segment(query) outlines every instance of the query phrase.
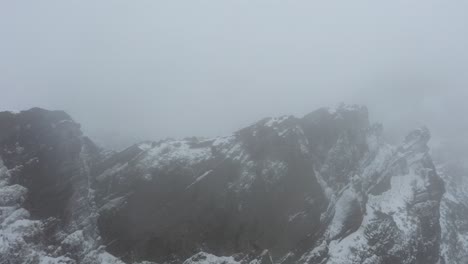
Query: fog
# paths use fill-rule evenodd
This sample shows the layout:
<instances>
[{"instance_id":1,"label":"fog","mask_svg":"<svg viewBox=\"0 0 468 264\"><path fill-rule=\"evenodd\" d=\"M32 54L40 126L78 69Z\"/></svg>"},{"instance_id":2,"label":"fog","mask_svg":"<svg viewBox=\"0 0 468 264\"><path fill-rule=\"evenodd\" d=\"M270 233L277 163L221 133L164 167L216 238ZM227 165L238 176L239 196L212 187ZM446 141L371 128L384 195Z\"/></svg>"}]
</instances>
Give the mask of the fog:
<instances>
[{"instance_id":1,"label":"fog","mask_svg":"<svg viewBox=\"0 0 468 264\"><path fill-rule=\"evenodd\" d=\"M1 1L0 6L0 110L21 110L36 106L64 110L80 123L85 133L104 146L119 148L139 140L172 137L226 135L263 117L290 114L301 116L322 106L334 106L341 102L368 105L372 120L383 123L389 138L399 138L410 129L423 125L430 127L435 140L462 138L468 133L468 122L464 115L468 109L468 50L467 17L468 2L424 0L366 1L162 1L53 1Z\"/></svg>"}]
</instances>

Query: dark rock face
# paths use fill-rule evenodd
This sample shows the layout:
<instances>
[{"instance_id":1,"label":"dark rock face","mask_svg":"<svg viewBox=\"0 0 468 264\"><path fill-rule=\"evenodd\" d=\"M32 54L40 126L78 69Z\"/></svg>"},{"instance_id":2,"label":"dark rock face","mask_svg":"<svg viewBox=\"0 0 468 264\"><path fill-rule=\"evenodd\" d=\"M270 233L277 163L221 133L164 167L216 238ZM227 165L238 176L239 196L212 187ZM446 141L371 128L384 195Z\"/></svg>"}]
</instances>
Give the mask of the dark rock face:
<instances>
[{"instance_id":1,"label":"dark rock face","mask_svg":"<svg viewBox=\"0 0 468 264\"><path fill-rule=\"evenodd\" d=\"M411 132L400 146L387 145L381 138L382 126L369 124L367 108L358 106L341 106L335 110L320 109L302 118L289 116L264 119L229 136L211 139L164 140L159 142L143 142L116 153L102 151L81 134L79 127L65 113L34 109L16 114L4 112L0 114L0 186L0 220L3 221L0 237L7 235L6 219L38 219L30 222L42 226L37 233L48 239L37 239L32 245L36 258L66 259L70 263L123 263L108 252L128 263L147 260L162 263L202 264L207 263L249 264L292 263L438 263L441 252L449 249L441 241L455 239L453 233L442 237L441 220L440 210L445 188L428 153L429 132L424 128ZM446 202L444 208L459 208L459 204ZM454 214L452 209L443 214ZM8 245L6 253L13 252Z\"/></svg>"},{"instance_id":2,"label":"dark rock face","mask_svg":"<svg viewBox=\"0 0 468 264\"><path fill-rule=\"evenodd\" d=\"M308 153L302 152L295 133L285 137L278 136L274 127L269 127L260 122L254 126L244 129L222 142L211 140L203 142L198 141L162 142L155 144L153 148L137 154L125 169L115 171L111 176L102 182L103 187L113 186L109 193L119 196L125 202L116 208L102 210L99 224L104 240L115 241L109 248L110 252L132 251L134 256L163 260L175 251L186 258L202 249L221 255L231 255L238 252L247 252L268 248L281 253L286 252L303 238L303 234L313 232L319 228L320 220L320 213L326 209L326 201L314 174L313 166ZM145 164L145 159L155 150L163 156L181 151L180 160L169 157L166 164L153 167L153 163ZM289 215L299 209L304 210L308 215L292 227L289 223ZM122 183L132 188L122 187L118 178L130 178L121 174L132 175L132 181ZM183 159L196 159L199 154L204 156L186 168ZM291 120L285 129L299 125L299 120ZM140 165L144 166L138 171L133 170ZM115 167L118 162L109 167Z\"/></svg>"},{"instance_id":3,"label":"dark rock face","mask_svg":"<svg viewBox=\"0 0 468 264\"><path fill-rule=\"evenodd\" d=\"M457 141L440 147L436 151L435 159L438 166L438 171L446 186L446 192L442 198L440 207L441 247L441 264L452 263L466 263L468 259L468 180L467 176L468 174L466 146L461 142ZM456 143L456 146L451 145Z\"/></svg>"},{"instance_id":4,"label":"dark rock face","mask_svg":"<svg viewBox=\"0 0 468 264\"><path fill-rule=\"evenodd\" d=\"M81 132L78 124L74 123L66 113L57 111L52 112L36 108L16 115L6 112L0 113L0 154L6 167L11 169L16 168L13 183L20 184L28 189L28 197L26 201L26 207L34 217L47 217L52 216L65 217L69 201L74 192L74 181L80 181L80 165L78 161L81 148Z\"/></svg>"},{"instance_id":5,"label":"dark rock face","mask_svg":"<svg viewBox=\"0 0 468 264\"><path fill-rule=\"evenodd\" d=\"M16 114L5 112L0 112L0 220L2 221L0 231L0 263L75 263L87 254L93 264L99 255L89 250L99 244L99 237L93 223L93 197L90 184L89 167L99 160L100 150L88 139L82 136L79 124L75 123L66 113L59 111L50 111L35 108Z\"/></svg>"}]
</instances>

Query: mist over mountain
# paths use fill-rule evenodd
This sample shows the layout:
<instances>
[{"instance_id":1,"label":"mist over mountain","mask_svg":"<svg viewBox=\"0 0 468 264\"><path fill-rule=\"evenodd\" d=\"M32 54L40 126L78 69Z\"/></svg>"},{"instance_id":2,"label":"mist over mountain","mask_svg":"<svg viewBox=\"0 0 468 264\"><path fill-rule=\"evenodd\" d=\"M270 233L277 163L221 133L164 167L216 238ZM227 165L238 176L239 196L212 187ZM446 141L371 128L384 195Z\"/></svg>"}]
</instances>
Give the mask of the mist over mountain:
<instances>
[{"instance_id":1,"label":"mist over mountain","mask_svg":"<svg viewBox=\"0 0 468 264\"><path fill-rule=\"evenodd\" d=\"M83 131L101 145L120 150L137 141L196 136L222 136L267 116L295 115L302 116L314 109L326 106L335 106L342 102L367 105L371 121L383 123L387 136L397 143L414 127L427 126L432 132L434 140L462 137L468 132L467 120L459 116L466 112L468 56L468 37L464 33L468 19L464 11L468 4L463 1L444 2L429 0L375 2L370 0L360 0L347 3L323 1L225 1L183 2L142 0L131 4L123 0L85 1L63 1L45 0L40 2L4 1L0 4L0 70L0 110L22 110L34 107L65 110L81 123Z\"/></svg>"},{"instance_id":2,"label":"mist over mountain","mask_svg":"<svg viewBox=\"0 0 468 264\"><path fill-rule=\"evenodd\" d=\"M0 264L426 264L468 264L468 128L468 74L467 1L405 0L384 1L362 0L349 1L219 0L187 1L121 0L39 1L0 1Z\"/></svg>"}]
</instances>

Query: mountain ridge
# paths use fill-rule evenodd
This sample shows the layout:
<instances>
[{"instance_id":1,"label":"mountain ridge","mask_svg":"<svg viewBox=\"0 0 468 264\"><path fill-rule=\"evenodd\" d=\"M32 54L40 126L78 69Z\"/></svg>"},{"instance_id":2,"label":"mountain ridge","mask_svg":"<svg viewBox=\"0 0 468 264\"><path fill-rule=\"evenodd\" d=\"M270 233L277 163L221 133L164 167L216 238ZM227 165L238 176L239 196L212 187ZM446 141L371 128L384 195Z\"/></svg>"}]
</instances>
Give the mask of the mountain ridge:
<instances>
[{"instance_id":1,"label":"mountain ridge","mask_svg":"<svg viewBox=\"0 0 468 264\"><path fill-rule=\"evenodd\" d=\"M446 226L441 227L440 204L445 191L444 181L440 178L429 154L428 142L430 134L427 128L414 129L398 147L385 143L382 137L382 125L369 123L367 107L343 105L335 109L322 108L300 118L289 116L263 119L228 136L210 139L188 138L177 140L145 141L118 152L102 150L80 132L79 125L63 112L52 112L36 108L16 114L0 112L1 175L0 196L10 191L14 199L1 204L5 209L0 238L15 232L21 242L33 249L22 254L56 263L111 263L153 261L160 263L283 263L457 263L444 262L452 245L444 241ZM0 248L9 263L20 263L12 259L13 243L3 243ZM9 230L18 220L32 226L28 232ZM42 238L25 239L33 229Z\"/></svg>"}]
</instances>

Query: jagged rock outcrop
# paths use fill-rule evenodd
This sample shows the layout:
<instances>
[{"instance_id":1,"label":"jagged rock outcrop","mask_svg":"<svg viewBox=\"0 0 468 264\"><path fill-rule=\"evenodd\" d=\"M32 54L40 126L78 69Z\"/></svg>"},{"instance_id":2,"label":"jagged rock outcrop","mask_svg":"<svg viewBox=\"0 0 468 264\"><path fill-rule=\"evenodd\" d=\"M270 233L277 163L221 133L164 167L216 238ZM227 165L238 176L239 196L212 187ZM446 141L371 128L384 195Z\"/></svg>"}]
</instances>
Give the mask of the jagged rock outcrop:
<instances>
[{"instance_id":1,"label":"jagged rock outcrop","mask_svg":"<svg viewBox=\"0 0 468 264\"><path fill-rule=\"evenodd\" d=\"M439 176L430 156L428 147L429 131L423 128L411 132L400 146L393 146L384 142L381 135L383 126L369 124L367 108L359 106L341 106L336 109L320 109L302 118L290 116L264 119L229 136L210 139L192 138L139 143L120 152L107 152L97 147L79 131L79 125L63 112L52 112L36 108L16 114L0 112L0 157L2 161L0 182L0 252L7 252L1 258L8 263L27 263L27 258L50 259L52 263L130 263L143 262L199 264L212 263L270 264L275 263L438 263L441 259L449 263L458 263L443 256L449 249L442 243L455 237L447 230L441 224L454 217L445 215L456 210L439 210L454 205L444 201L444 183ZM30 251L19 253L13 249L19 244L28 246ZM1 239L10 238L12 233L16 242L1 243ZM17 225L28 224L20 230Z\"/></svg>"},{"instance_id":2,"label":"jagged rock outcrop","mask_svg":"<svg viewBox=\"0 0 468 264\"><path fill-rule=\"evenodd\" d=\"M0 114L0 263L16 264L29 263L65 263L69 264L80 263L120 263L117 259L103 250L96 251L101 243L96 226L96 211L89 169L95 161L99 160L100 150L87 138L82 136L79 126L66 113L59 111L48 111L37 108L15 114L6 111ZM100 261L101 257L109 262Z\"/></svg>"},{"instance_id":3,"label":"jagged rock outcrop","mask_svg":"<svg viewBox=\"0 0 468 264\"><path fill-rule=\"evenodd\" d=\"M439 174L446 184L446 192L442 199L440 208L441 214L440 222L441 224L441 259L440 264L463 263L468 263L468 169L468 158L466 150L466 143L462 141L457 141L442 145L435 150L435 160L438 165L438 170Z\"/></svg>"}]
</instances>

